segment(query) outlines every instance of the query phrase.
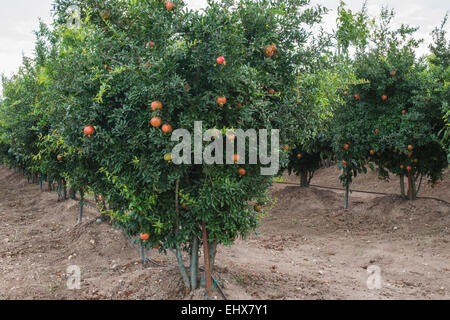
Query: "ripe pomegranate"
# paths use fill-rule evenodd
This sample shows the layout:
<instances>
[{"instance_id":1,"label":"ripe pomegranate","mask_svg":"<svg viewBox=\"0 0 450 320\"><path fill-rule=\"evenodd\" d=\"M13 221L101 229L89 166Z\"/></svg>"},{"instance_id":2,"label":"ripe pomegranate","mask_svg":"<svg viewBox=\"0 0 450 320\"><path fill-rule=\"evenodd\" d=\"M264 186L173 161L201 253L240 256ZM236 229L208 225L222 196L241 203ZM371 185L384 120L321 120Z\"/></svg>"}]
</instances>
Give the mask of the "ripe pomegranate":
<instances>
[{"instance_id":1,"label":"ripe pomegranate","mask_svg":"<svg viewBox=\"0 0 450 320\"><path fill-rule=\"evenodd\" d=\"M151 41L149 41L148 43L147 41L146 48L147 49L149 48L152 49L155 47L155 43Z\"/></svg>"},{"instance_id":2,"label":"ripe pomegranate","mask_svg":"<svg viewBox=\"0 0 450 320\"><path fill-rule=\"evenodd\" d=\"M273 88L269 88L271 89L268 89L268 93L271 95L272 95L276 92L275 91Z\"/></svg>"},{"instance_id":3,"label":"ripe pomegranate","mask_svg":"<svg viewBox=\"0 0 450 320\"><path fill-rule=\"evenodd\" d=\"M347 150L349 149L349 144L345 144L347 145L344 145L344 149Z\"/></svg>"},{"instance_id":4,"label":"ripe pomegranate","mask_svg":"<svg viewBox=\"0 0 450 320\"><path fill-rule=\"evenodd\" d=\"M267 57L272 57L274 55L274 51L272 46L267 46L264 50L264 55Z\"/></svg>"},{"instance_id":5,"label":"ripe pomegranate","mask_svg":"<svg viewBox=\"0 0 450 320\"><path fill-rule=\"evenodd\" d=\"M300 159L302 158L302 154L297 154L297 158Z\"/></svg>"},{"instance_id":6,"label":"ripe pomegranate","mask_svg":"<svg viewBox=\"0 0 450 320\"><path fill-rule=\"evenodd\" d=\"M414 148L412 145L408 145L408 150L413 150Z\"/></svg>"},{"instance_id":7,"label":"ripe pomegranate","mask_svg":"<svg viewBox=\"0 0 450 320\"><path fill-rule=\"evenodd\" d=\"M156 128L161 126L162 122L161 118L157 117L153 117L150 122L152 126Z\"/></svg>"},{"instance_id":8,"label":"ripe pomegranate","mask_svg":"<svg viewBox=\"0 0 450 320\"><path fill-rule=\"evenodd\" d=\"M344 93L343 94L347 96L349 94L348 91L344 91Z\"/></svg>"},{"instance_id":9,"label":"ripe pomegranate","mask_svg":"<svg viewBox=\"0 0 450 320\"><path fill-rule=\"evenodd\" d=\"M92 137L91 136L94 132L95 130L93 126L88 126L84 128L84 134L88 136L88 137Z\"/></svg>"},{"instance_id":10,"label":"ripe pomegranate","mask_svg":"<svg viewBox=\"0 0 450 320\"><path fill-rule=\"evenodd\" d=\"M153 103L152 101L151 108L154 112L155 111L158 109L162 109L163 108L163 104L159 101L154 101Z\"/></svg>"},{"instance_id":11,"label":"ripe pomegranate","mask_svg":"<svg viewBox=\"0 0 450 320\"><path fill-rule=\"evenodd\" d=\"M164 124L162 127L162 131L165 133L167 133L172 131L172 129L171 125L167 124Z\"/></svg>"},{"instance_id":12,"label":"ripe pomegranate","mask_svg":"<svg viewBox=\"0 0 450 320\"><path fill-rule=\"evenodd\" d=\"M406 167L407 171L411 171L412 169L412 167L410 166L408 166Z\"/></svg>"},{"instance_id":13,"label":"ripe pomegranate","mask_svg":"<svg viewBox=\"0 0 450 320\"><path fill-rule=\"evenodd\" d=\"M360 98L359 94L355 94L355 96L354 96L356 100L359 100Z\"/></svg>"},{"instance_id":14,"label":"ripe pomegranate","mask_svg":"<svg viewBox=\"0 0 450 320\"><path fill-rule=\"evenodd\" d=\"M375 153L375 151L374 150L370 150L370 155L372 155L372 157Z\"/></svg>"},{"instance_id":15,"label":"ripe pomegranate","mask_svg":"<svg viewBox=\"0 0 450 320\"><path fill-rule=\"evenodd\" d=\"M347 163L344 159L342 162L343 167L344 166L348 165L347 164Z\"/></svg>"},{"instance_id":16,"label":"ripe pomegranate","mask_svg":"<svg viewBox=\"0 0 450 320\"><path fill-rule=\"evenodd\" d=\"M239 168L238 172L241 177L245 175L246 175L246 170L243 168Z\"/></svg>"},{"instance_id":17,"label":"ripe pomegranate","mask_svg":"<svg viewBox=\"0 0 450 320\"><path fill-rule=\"evenodd\" d=\"M222 64L226 65L226 62L224 57L223 56L219 56L216 60L216 61L218 64Z\"/></svg>"},{"instance_id":18,"label":"ripe pomegranate","mask_svg":"<svg viewBox=\"0 0 450 320\"><path fill-rule=\"evenodd\" d=\"M397 73L396 71L391 71L390 74L393 78Z\"/></svg>"},{"instance_id":19,"label":"ripe pomegranate","mask_svg":"<svg viewBox=\"0 0 450 320\"><path fill-rule=\"evenodd\" d=\"M148 240L150 236L148 233L144 233L146 234L140 234L140 239L144 241Z\"/></svg>"},{"instance_id":20,"label":"ripe pomegranate","mask_svg":"<svg viewBox=\"0 0 450 320\"><path fill-rule=\"evenodd\" d=\"M284 148L286 151L290 149L290 147L287 143Z\"/></svg>"},{"instance_id":21,"label":"ripe pomegranate","mask_svg":"<svg viewBox=\"0 0 450 320\"><path fill-rule=\"evenodd\" d=\"M388 99L387 95L382 95L381 98L384 102L385 101Z\"/></svg>"},{"instance_id":22,"label":"ripe pomegranate","mask_svg":"<svg viewBox=\"0 0 450 320\"><path fill-rule=\"evenodd\" d=\"M375 129L376 130L374 131L377 135L379 133L379 129Z\"/></svg>"},{"instance_id":23,"label":"ripe pomegranate","mask_svg":"<svg viewBox=\"0 0 450 320\"><path fill-rule=\"evenodd\" d=\"M169 11L170 11L176 6L173 2L169 1L166 1L165 4L166 9Z\"/></svg>"},{"instance_id":24,"label":"ripe pomegranate","mask_svg":"<svg viewBox=\"0 0 450 320\"><path fill-rule=\"evenodd\" d=\"M406 110L402 110L402 114L406 114L408 112Z\"/></svg>"},{"instance_id":25,"label":"ripe pomegranate","mask_svg":"<svg viewBox=\"0 0 450 320\"><path fill-rule=\"evenodd\" d=\"M225 105L227 101L226 97L219 97L218 99L217 97L217 102L220 106L224 106Z\"/></svg>"},{"instance_id":26,"label":"ripe pomegranate","mask_svg":"<svg viewBox=\"0 0 450 320\"><path fill-rule=\"evenodd\" d=\"M236 164L238 162L240 158L239 154L234 154L233 156L233 160Z\"/></svg>"}]
</instances>

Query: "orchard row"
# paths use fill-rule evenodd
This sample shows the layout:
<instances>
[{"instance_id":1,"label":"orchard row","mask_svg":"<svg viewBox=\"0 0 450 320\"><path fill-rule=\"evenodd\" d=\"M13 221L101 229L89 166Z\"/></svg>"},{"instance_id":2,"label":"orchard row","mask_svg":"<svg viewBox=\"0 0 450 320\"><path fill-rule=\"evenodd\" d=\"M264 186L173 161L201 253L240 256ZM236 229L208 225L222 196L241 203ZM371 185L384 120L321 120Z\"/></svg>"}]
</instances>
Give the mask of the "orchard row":
<instances>
[{"instance_id":1,"label":"orchard row","mask_svg":"<svg viewBox=\"0 0 450 320\"><path fill-rule=\"evenodd\" d=\"M0 104L0 158L3 163L21 170L32 179L58 183L59 199L66 199L67 188L80 195L80 222L85 195L93 192L103 213L109 216L114 225L147 249L156 248L162 252L175 252L185 287L191 290L208 285L218 245L231 245L237 237L246 237L256 230L271 201L268 192L274 177L260 175L261 165L240 165L240 155L233 154L234 165L173 165L171 151L175 145L170 134L177 129L193 130L195 121L199 121L234 140L233 129L280 129L280 175L287 169L299 175L301 185L307 187L323 160L339 162L342 183L348 190L354 177L372 167L383 180L395 175L408 179L408 189L401 185L401 193L413 200L423 178L434 185L442 179L443 170L448 167L448 117L449 48L443 26L434 30L430 55L425 60L415 57L414 28L388 29L391 13L385 9L379 24L372 24L365 11L353 14L341 4L336 34L315 37L311 30L321 22L328 9L320 6L309 6L304 0L255 1L214 1L203 11L185 10L183 1L55 0L53 27L42 24L37 33L35 57L26 59L16 75L3 79L3 97ZM67 9L74 5L80 8L81 20L77 28L69 27ZM199 272L199 247L204 249L205 272ZM189 266L183 259L183 251L189 258Z\"/></svg>"}]
</instances>

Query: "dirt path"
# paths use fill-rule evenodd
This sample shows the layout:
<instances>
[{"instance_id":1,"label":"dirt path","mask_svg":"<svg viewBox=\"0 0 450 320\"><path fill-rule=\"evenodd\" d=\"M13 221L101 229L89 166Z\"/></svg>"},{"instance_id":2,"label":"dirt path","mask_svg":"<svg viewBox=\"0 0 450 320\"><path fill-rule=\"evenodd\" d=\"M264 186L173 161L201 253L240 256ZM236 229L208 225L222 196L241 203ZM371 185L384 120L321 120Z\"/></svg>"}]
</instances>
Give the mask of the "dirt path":
<instances>
[{"instance_id":1,"label":"dirt path","mask_svg":"<svg viewBox=\"0 0 450 320\"><path fill-rule=\"evenodd\" d=\"M276 203L275 208L265 217L259 230L260 236L253 235L247 240L238 240L236 246L219 248L215 273L229 299L450 299L450 206L433 200L404 201L392 196L380 196L352 193L350 210L342 210L343 197L341 192L313 188L303 189L291 186L275 185L271 191ZM78 204L74 201L58 203L56 193L40 192L38 186L28 184L24 178L0 166L0 299L183 299L200 298L201 292L185 298L173 257L162 255L154 251L148 253L151 258L172 266L168 268L152 266L144 268L140 265L138 253L119 232L107 224L95 222L98 213L92 208L87 208L84 223L76 225ZM397 184L374 181L374 177L370 174L358 178L354 186L360 189L387 192L397 192ZM312 183L339 187L336 168L321 169ZM66 268L75 264L81 268L81 290L67 290ZM425 185L424 194L450 201L450 178L434 190ZM381 289L370 290L367 286L368 273L367 268L374 265L381 270Z\"/></svg>"}]
</instances>

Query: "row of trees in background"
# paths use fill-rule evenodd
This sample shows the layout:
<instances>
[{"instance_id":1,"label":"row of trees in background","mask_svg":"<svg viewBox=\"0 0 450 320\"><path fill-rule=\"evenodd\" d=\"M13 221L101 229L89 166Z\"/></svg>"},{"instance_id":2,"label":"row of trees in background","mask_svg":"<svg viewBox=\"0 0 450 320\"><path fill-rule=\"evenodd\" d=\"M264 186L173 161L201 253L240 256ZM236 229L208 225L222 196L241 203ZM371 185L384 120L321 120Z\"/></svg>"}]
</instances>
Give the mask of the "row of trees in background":
<instances>
[{"instance_id":1,"label":"row of trees in background","mask_svg":"<svg viewBox=\"0 0 450 320\"><path fill-rule=\"evenodd\" d=\"M384 9L379 19L371 20L364 9L354 14L341 3L336 34L314 32L328 9L310 5L309 0L241 1L211 1L204 11L187 10L183 1L56 0L54 4L54 22L52 26L42 24L38 32L34 58L26 58L18 73L10 78L3 77L3 95L0 105L0 156L2 162L20 170L32 180L58 184L58 199L65 199L77 191L80 199L80 222L85 195L92 194L115 224L147 249L157 248L162 252L172 251L177 258L186 289L194 290L201 285L211 288L209 274L213 268L217 245L231 245L239 235L244 238L256 229L264 212L261 208L270 201L267 192L274 177L260 175L261 165L173 165L170 152L177 142L171 141L171 131L181 128L194 132L194 121L203 121L203 130L214 128L232 141L236 129L281 129L280 174L287 169L299 174L302 186L307 186L324 160L337 162L342 171L341 180L348 190L353 178L370 166L377 167L380 178L387 179L391 173L408 179L408 188L401 193L414 199L423 176L432 184L439 183L449 158L449 89L449 46L444 29L445 23L434 31L430 56L418 59L413 51L419 43L412 37L415 29L405 26L395 30L391 26L392 12ZM205 273L199 274L199 249L203 245ZM189 266L183 260L183 251L189 256ZM203 141L204 148L212 142Z\"/></svg>"},{"instance_id":2,"label":"row of trees in background","mask_svg":"<svg viewBox=\"0 0 450 320\"><path fill-rule=\"evenodd\" d=\"M288 169L299 175L301 186L308 186L314 171L321 167L324 160L337 161L342 172L340 179L346 189L345 204L347 209L350 188L353 178L370 168L377 171L380 179L388 180L392 174L400 177L400 192L403 197L413 200L417 196L424 178L434 186L441 182L443 171L450 163L448 118L450 97L449 82L450 42L446 37L447 15L439 27L433 31L433 42L430 46L431 55L419 58L414 54L421 41L413 38L417 29L402 25L399 29L391 27L394 11L383 9L378 19L370 19L364 6L360 12L353 13L342 4L338 9L338 24L335 39L338 50L324 70L304 75L300 87L303 93L298 105L301 110L312 111L304 106L313 105L318 116L310 128L307 122L301 122L303 131L298 132L296 147L291 154Z\"/></svg>"}]
</instances>

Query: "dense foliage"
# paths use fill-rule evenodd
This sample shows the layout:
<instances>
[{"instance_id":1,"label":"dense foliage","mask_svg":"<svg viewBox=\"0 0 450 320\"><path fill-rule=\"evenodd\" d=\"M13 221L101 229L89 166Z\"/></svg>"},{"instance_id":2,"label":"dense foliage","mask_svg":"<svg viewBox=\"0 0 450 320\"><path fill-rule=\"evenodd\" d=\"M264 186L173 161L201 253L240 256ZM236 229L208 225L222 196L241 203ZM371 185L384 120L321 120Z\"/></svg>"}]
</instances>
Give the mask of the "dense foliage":
<instances>
[{"instance_id":1,"label":"dense foliage","mask_svg":"<svg viewBox=\"0 0 450 320\"><path fill-rule=\"evenodd\" d=\"M336 113L336 120L333 129L333 145L337 158L341 160L340 167L344 170L340 180L347 187L357 174L366 171L367 164L377 166L380 179L389 179L389 172L400 176L402 193L404 196L403 177L407 176L409 184L408 193L410 199L415 198L423 177L428 177L430 183L435 183L442 179L443 170L449 166L441 142L441 131L443 125L442 101L444 93L423 59L417 59L414 50L419 43L412 36L416 29L405 26L394 30L389 27L393 12L383 10L380 20L380 26L375 29L368 45L359 47L353 63L356 77L368 81L364 83L350 86L344 93L346 102Z\"/></svg>"},{"instance_id":2,"label":"dense foliage","mask_svg":"<svg viewBox=\"0 0 450 320\"><path fill-rule=\"evenodd\" d=\"M55 24L53 30L41 25L35 59L17 80L5 80L6 114L11 114L2 130L21 142L16 145L12 139L4 141L11 145L6 162L14 165L22 161L29 172L34 172L80 191L82 208L84 193L91 191L109 204L109 213L114 223L131 236L136 236L145 248L157 247L162 251L170 250L176 253L186 287L192 289L197 287L198 249L206 232L213 266L215 249L218 244L231 244L238 236L245 237L256 228L262 213L259 206L267 202L266 193L273 177L260 174L261 164L207 165L202 164L174 165L170 152L179 141L171 141L171 131L185 128L193 135L195 121L202 121L203 131L213 128L226 135L238 129L283 129L280 133L282 146L287 142L295 127L290 106L296 98L294 89L297 71L307 60L308 26L320 21L325 10L319 6L300 11L299 7L309 5L305 0L277 1L211 1L204 11L185 11L183 1L173 1L174 6L158 1L75 1L57 0L55 4ZM189 252L191 262L190 279L180 257L183 250ZM281 161L287 161L286 153L281 152ZM24 118L30 125L16 124ZM82 10L73 12L73 4ZM203 140L203 148L212 142ZM216 137L216 144L226 141ZM68 20L67 12L75 13ZM21 132L12 132L11 127ZM20 88L27 92L16 92ZM26 147L31 150L15 149Z\"/></svg>"}]
</instances>

